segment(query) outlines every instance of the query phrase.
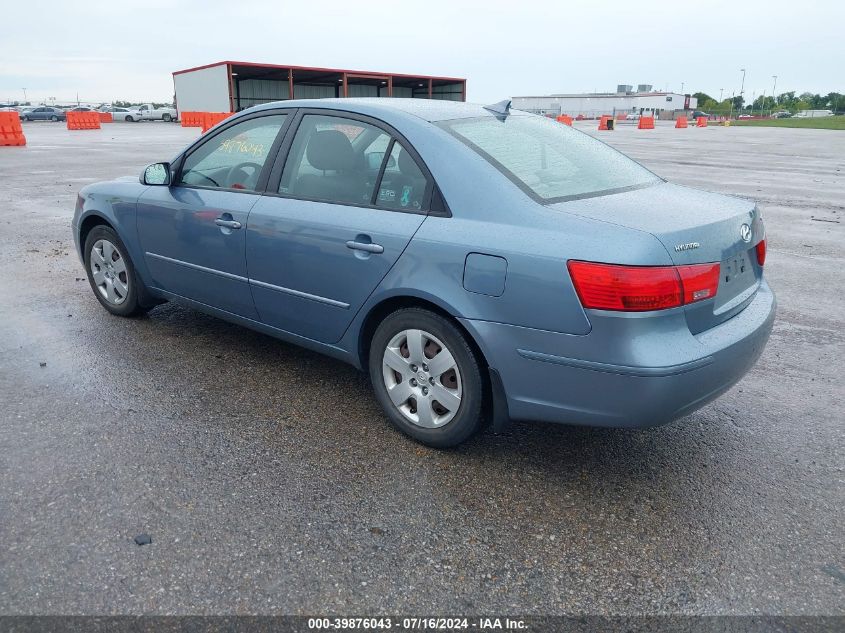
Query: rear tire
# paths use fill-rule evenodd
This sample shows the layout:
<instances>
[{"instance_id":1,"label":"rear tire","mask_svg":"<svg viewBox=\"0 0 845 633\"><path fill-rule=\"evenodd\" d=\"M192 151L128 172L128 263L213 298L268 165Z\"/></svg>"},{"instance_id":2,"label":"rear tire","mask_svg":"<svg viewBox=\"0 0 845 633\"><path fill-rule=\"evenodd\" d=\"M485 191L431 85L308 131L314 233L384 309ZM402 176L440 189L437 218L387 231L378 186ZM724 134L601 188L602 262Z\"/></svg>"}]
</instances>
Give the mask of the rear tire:
<instances>
[{"instance_id":1,"label":"rear tire","mask_svg":"<svg viewBox=\"0 0 845 633\"><path fill-rule=\"evenodd\" d=\"M57 116L54 115L49 119L53 122L58 122L58 120L59 120Z\"/></svg>"},{"instance_id":2,"label":"rear tire","mask_svg":"<svg viewBox=\"0 0 845 633\"><path fill-rule=\"evenodd\" d=\"M92 228L85 241L84 252L84 261L88 280L96 299L107 311L116 316L131 317L145 313L152 306L142 302L141 298L147 294L140 280L136 274L135 269L124 243L113 229L103 224Z\"/></svg>"},{"instance_id":3,"label":"rear tire","mask_svg":"<svg viewBox=\"0 0 845 633\"><path fill-rule=\"evenodd\" d=\"M376 397L390 420L398 429L421 443L437 448L452 447L464 442L480 429L482 422L482 408L484 396L484 385L481 366L464 334L449 320L433 312L419 308L406 308L392 313L381 322L373 335L369 357L369 371Z\"/></svg>"},{"instance_id":4,"label":"rear tire","mask_svg":"<svg viewBox=\"0 0 845 633\"><path fill-rule=\"evenodd\" d=\"M162 116L162 120L165 122L171 122L172 118L170 114L166 113Z\"/></svg>"}]
</instances>

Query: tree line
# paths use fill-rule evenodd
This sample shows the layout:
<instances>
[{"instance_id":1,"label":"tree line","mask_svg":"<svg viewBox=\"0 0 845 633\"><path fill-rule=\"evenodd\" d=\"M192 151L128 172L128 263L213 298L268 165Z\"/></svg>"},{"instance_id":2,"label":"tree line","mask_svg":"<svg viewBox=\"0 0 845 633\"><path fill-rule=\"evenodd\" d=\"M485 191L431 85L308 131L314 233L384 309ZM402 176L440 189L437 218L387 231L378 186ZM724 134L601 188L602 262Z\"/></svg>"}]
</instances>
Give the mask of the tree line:
<instances>
[{"instance_id":1,"label":"tree line","mask_svg":"<svg viewBox=\"0 0 845 633\"><path fill-rule=\"evenodd\" d=\"M711 113L725 116L731 112L770 111L781 110L793 113L803 110L829 110L840 113L845 112L845 94L830 92L824 95L807 92L797 95L795 90L779 94L776 98L772 96L760 96L748 104L742 96L735 96L719 102L708 94L701 92L694 93L692 96L698 99L698 109Z\"/></svg>"}]
</instances>

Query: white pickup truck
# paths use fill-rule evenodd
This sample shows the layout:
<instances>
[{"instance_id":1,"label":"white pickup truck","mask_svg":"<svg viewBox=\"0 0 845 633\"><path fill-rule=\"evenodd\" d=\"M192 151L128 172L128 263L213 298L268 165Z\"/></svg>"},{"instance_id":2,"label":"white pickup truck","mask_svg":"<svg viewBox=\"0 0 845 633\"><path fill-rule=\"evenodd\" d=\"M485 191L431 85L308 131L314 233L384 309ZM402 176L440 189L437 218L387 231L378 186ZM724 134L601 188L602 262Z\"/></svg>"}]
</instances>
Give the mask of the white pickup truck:
<instances>
[{"instance_id":1,"label":"white pickup truck","mask_svg":"<svg viewBox=\"0 0 845 633\"><path fill-rule=\"evenodd\" d=\"M154 108L152 104L143 104L138 107L138 111L141 116L141 120L147 121L152 120L161 120L166 122L175 121L178 119L177 110L174 108L165 107L159 108Z\"/></svg>"}]
</instances>

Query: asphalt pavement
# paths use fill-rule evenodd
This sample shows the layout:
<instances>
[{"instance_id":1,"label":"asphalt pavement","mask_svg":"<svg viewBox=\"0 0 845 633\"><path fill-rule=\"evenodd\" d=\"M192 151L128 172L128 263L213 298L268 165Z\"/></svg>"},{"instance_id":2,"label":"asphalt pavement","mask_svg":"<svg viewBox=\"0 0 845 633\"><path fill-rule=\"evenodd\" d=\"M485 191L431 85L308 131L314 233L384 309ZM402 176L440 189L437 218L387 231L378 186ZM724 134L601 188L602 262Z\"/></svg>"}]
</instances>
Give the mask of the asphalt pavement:
<instances>
[{"instance_id":1,"label":"asphalt pavement","mask_svg":"<svg viewBox=\"0 0 845 633\"><path fill-rule=\"evenodd\" d=\"M94 300L74 248L69 225L78 188L89 182L140 172L145 163L168 159L200 132L169 123L110 124L97 131L68 131L63 124L25 123L28 146L0 149L0 614L353 614L402 613L641 614L845 614L845 551L843 535L845 314L845 132L800 129L722 128L592 131L596 124L578 124L674 182L759 199L768 230L767 275L780 303L770 344L749 376L716 402L668 426L642 431L602 430L517 422L505 435L483 434L455 451L425 449L392 429L380 411L364 375L344 364L169 303L134 321L112 317ZM135 544L142 533L152 542Z\"/></svg>"}]
</instances>

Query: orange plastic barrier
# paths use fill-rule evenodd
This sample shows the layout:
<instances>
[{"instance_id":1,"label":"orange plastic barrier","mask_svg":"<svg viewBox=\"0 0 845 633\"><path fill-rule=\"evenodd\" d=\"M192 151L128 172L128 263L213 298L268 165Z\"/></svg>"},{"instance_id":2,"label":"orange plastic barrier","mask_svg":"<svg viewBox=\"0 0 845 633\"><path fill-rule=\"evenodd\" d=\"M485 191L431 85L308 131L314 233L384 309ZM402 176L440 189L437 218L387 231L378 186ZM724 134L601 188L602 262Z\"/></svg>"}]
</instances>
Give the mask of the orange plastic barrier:
<instances>
[{"instance_id":1,"label":"orange plastic barrier","mask_svg":"<svg viewBox=\"0 0 845 633\"><path fill-rule=\"evenodd\" d=\"M641 115L638 125L638 129L654 129L654 117L642 117Z\"/></svg>"},{"instance_id":2,"label":"orange plastic barrier","mask_svg":"<svg viewBox=\"0 0 845 633\"><path fill-rule=\"evenodd\" d=\"M626 121L627 119L627 114L623 113L616 115L616 120L619 121Z\"/></svg>"},{"instance_id":3,"label":"orange plastic barrier","mask_svg":"<svg viewBox=\"0 0 845 633\"><path fill-rule=\"evenodd\" d=\"M572 122L573 120L571 116L565 115L559 115L556 119L557 122L567 125L572 126Z\"/></svg>"},{"instance_id":4,"label":"orange plastic barrier","mask_svg":"<svg viewBox=\"0 0 845 633\"><path fill-rule=\"evenodd\" d=\"M207 112L203 114L202 133L204 133L217 124L234 114L233 112Z\"/></svg>"},{"instance_id":5,"label":"orange plastic barrier","mask_svg":"<svg viewBox=\"0 0 845 633\"><path fill-rule=\"evenodd\" d=\"M193 111L186 112L180 112L179 115L182 127L203 127L203 117L205 113Z\"/></svg>"},{"instance_id":6,"label":"orange plastic barrier","mask_svg":"<svg viewBox=\"0 0 845 633\"><path fill-rule=\"evenodd\" d=\"M98 112L76 112L70 111L66 113L68 131L69 130L80 130L101 129L100 122L100 118Z\"/></svg>"},{"instance_id":7,"label":"orange plastic barrier","mask_svg":"<svg viewBox=\"0 0 845 633\"><path fill-rule=\"evenodd\" d=\"M98 112L99 119L101 123L113 123L113 116L111 112Z\"/></svg>"},{"instance_id":8,"label":"orange plastic barrier","mask_svg":"<svg viewBox=\"0 0 845 633\"><path fill-rule=\"evenodd\" d=\"M697 116L696 122L697 120L697 127L707 127L707 118L702 116L698 117Z\"/></svg>"},{"instance_id":9,"label":"orange plastic barrier","mask_svg":"<svg viewBox=\"0 0 845 633\"><path fill-rule=\"evenodd\" d=\"M18 112L0 112L0 146L22 146L26 145L26 139L22 130L20 118Z\"/></svg>"},{"instance_id":10,"label":"orange plastic barrier","mask_svg":"<svg viewBox=\"0 0 845 633\"><path fill-rule=\"evenodd\" d=\"M688 126L688 121L686 117L682 116L676 120L675 128L687 128Z\"/></svg>"},{"instance_id":11,"label":"orange plastic barrier","mask_svg":"<svg viewBox=\"0 0 845 633\"><path fill-rule=\"evenodd\" d=\"M608 130L608 121L613 119L613 117L609 115L602 115L599 123L598 130Z\"/></svg>"}]
</instances>

